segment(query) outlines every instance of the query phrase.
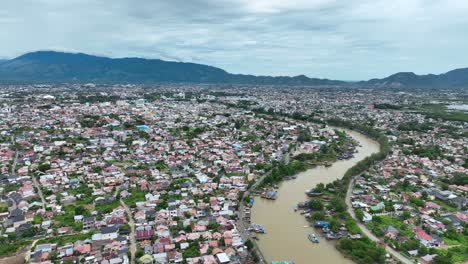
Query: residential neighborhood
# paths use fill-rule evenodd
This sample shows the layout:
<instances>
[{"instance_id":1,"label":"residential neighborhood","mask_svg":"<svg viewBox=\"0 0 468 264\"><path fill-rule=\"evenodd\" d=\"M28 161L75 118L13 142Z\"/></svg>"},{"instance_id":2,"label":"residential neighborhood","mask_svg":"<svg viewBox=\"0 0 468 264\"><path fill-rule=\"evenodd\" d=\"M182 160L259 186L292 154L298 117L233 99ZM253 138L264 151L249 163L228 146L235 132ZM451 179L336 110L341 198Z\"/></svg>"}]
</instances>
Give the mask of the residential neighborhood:
<instances>
[{"instance_id":1,"label":"residential neighborhood","mask_svg":"<svg viewBox=\"0 0 468 264\"><path fill-rule=\"evenodd\" d=\"M269 87L250 89L241 86L230 89L178 85L153 88L127 85L102 86L70 84L56 87L51 85L7 86L0 88L0 212L2 257L15 255L30 263L194 263L257 263L260 257L252 251L252 240L239 208L245 206L245 193L258 182L263 182L260 188L273 188L278 179L293 176L281 170L281 164L302 165L301 170L316 166L328 166L336 160L352 158L357 143L325 123L333 118L377 128L390 143L391 150L387 156L352 179L351 206L359 221L379 239L384 248L393 248L415 263L436 263L437 256L444 256L454 263L467 261L468 184L467 179L467 122L440 118L417 111L387 109L381 106L409 107L421 95L396 93L391 91L353 93L298 89L294 94ZM332 187L327 185L323 191L331 191Z\"/></svg>"}]
</instances>

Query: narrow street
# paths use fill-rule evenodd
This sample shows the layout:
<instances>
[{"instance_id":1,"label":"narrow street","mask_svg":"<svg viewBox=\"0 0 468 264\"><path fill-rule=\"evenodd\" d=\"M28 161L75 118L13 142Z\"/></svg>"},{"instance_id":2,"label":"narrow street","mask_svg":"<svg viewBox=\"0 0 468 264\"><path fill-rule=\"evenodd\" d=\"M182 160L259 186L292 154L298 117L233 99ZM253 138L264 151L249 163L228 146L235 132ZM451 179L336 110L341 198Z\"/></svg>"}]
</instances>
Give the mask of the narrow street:
<instances>
[{"instance_id":1,"label":"narrow street","mask_svg":"<svg viewBox=\"0 0 468 264\"><path fill-rule=\"evenodd\" d=\"M135 258L136 248L135 229L135 223L133 219L132 213L130 209L121 198L120 201L121 205L125 208L126 213L129 219L130 231L129 237L130 241L130 250L131 256L130 263L132 264L136 263Z\"/></svg>"},{"instance_id":2,"label":"narrow street","mask_svg":"<svg viewBox=\"0 0 468 264\"><path fill-rule=\"evenodd\" d=\"M42 192L41 188L35 176L31 176L32 181L34 185L37 190L37 191L42 203L42 208L45 212L46 210L46 206L45 208L46 202Z\"/></svg>"},{"instance_id":3,"label":"narrow street","mask_svg":"<svg viewBox=\"0 0 468 264\"><path fill-rule=\"evenodd\" d=\"M373 241L377 243L379 243L381 240L374 235L371 231L367 229L367 227L363 224L361 222L356 216L353 209L351 201L351 196L354 185L354 180L351 180L347 191L346 198L347 209L352 218L355 219L359 227L363 233ZM386 252L393 256L395 258L399 261L405 264L413 264L414 262L401 254L392 248L388 246L385 247Z\"/></svg>"}]
</instances>

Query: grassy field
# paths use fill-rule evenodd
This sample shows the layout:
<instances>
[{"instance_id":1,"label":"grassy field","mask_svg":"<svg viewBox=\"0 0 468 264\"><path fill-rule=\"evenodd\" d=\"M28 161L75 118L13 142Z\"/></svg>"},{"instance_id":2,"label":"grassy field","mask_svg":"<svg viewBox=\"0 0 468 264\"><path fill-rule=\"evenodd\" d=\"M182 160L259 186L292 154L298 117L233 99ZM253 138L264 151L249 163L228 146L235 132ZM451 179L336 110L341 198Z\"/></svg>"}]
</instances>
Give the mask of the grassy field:
<instances>
[{"instance_id":1,"label":"grassy field","mask_svg":"<svg viewBox=\"0 0 468 264\"><path fill-rule=\"evenodd\" d=\"M19 250L19 249L28 245L31 244L31 241L26 241L22 240L24 241L19 241L11 243L1 244L0 245L0 257L5 257L13 254Z\"/></svg>"},{"instance_id":2,"label":"grassy field","mask_svg":"<svg viewBox=\"0 0 468 264\"><path fill-rule=\"evenodd\" d=\"M443 104L422 104L424 105L414 107L412 110L415 110L420 112L424 114L429 117L435 118L439 118L444 120L468 122L468 113L463 112L459 111L448 111L447 106Z\"/></svg>"}]
</instances>

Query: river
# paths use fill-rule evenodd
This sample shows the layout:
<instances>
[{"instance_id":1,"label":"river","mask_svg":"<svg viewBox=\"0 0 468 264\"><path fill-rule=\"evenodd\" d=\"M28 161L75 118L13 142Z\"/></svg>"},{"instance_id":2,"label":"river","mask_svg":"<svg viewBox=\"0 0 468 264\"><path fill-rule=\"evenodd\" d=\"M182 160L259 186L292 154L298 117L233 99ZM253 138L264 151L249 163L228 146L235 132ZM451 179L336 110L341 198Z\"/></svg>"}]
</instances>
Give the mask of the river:
<instances>
[{"instance_id":1,"label":"river","mask_svg":"<svg viewBox=\"0 0 468 264\"><path fill-rule=\"evenodd\" d=\"M305 191L314 187L319 183L329 183L343 176L347 170L361 160L370 155L379 151L379 146L377 142L357 132L346 130L348 134L358 141L361 146L357 147L358 152L352 159L340 161L336 161L332 166L328 167L321 166L313 168L299 174L297 179L280 183L278 191L278 198L274 201L263 199L256 197L251 212L251 217L252 223L257 223L263 225L266 230L266 234L258 236L259 240L257 243L268 264L272 261L292 261L298 264L323 263L331 263L336 264L347 263L353 263L351 260L344 258L336 248L333 242L328 242L319 235L320 244L313 244L307 238L308 233L317 232L312 228L304 228L308 223L304 216L293 210L293 206L298 202L307 200L309 198L305 195Z\"/></svg>"}]
</instances>

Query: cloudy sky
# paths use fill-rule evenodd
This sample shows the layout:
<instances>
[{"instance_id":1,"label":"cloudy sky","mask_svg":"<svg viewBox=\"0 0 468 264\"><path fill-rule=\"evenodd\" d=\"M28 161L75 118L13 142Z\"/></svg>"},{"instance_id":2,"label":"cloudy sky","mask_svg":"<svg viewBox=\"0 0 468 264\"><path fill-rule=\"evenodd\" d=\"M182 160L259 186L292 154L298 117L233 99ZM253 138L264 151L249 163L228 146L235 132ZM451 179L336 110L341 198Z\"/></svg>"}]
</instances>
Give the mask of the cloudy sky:
<instances>
[{"instance_id":1,"label":"cloudy sky","mask_svg":"<svg viewBox=\"0 0 468 264\"><path fill-rule=\"evenodd\" d=\"M140 57L193 62L213 65L234 73L246 73L260 75L292 75L305 74L309 76L347 80L355 80L383 77L399 71L413 71L417 73L441 73L455 68L468 67L468 0L252 0L2 0L0 4L0 58L11 58L26 52L38 50L54 50L82 52L113 57Z\"/></svg>"}]
</instances>

